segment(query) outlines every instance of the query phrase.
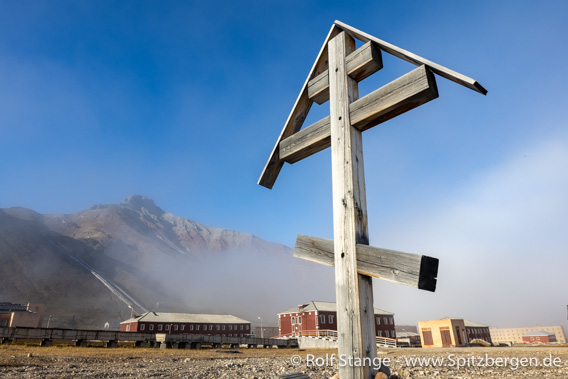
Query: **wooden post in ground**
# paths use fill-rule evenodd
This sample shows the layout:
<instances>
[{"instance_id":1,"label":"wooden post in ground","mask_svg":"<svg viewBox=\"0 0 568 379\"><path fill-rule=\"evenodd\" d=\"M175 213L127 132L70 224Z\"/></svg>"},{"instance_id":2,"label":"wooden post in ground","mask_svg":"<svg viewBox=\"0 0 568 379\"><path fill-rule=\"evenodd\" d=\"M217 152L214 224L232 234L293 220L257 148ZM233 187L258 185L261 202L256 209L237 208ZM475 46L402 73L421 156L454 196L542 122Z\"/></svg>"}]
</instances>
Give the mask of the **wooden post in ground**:
<instances>
[{"instance_id":1,"label":"wooden post in ground","mask_svg":"<svg viewBox=\"0 0 568 379\"><path fill-rule=\"evenodd\" d=\"M355 41L342 32L328 43L329 61L330 121L331 135L333 204L334 244L337 311L338 355L358 361L368 357L371 363L376 357L373 297L371 277L358 274L357 265L356 244L369 244L362 146L362 132L351 126L349 104L358 98L358 83L348 76L345 61L346 55L355 50ZM368 365L344 365L339 368L340 378L352 378L369 379L373 376L372 368Z\"/></svg>"}]
</instances>

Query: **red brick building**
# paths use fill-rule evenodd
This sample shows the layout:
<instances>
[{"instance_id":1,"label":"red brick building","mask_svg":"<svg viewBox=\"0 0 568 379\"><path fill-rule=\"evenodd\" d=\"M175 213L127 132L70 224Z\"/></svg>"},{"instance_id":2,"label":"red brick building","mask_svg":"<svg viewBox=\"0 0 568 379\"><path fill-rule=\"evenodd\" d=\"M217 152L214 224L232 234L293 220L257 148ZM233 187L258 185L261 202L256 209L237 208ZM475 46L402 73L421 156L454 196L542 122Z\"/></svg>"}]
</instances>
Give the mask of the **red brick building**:
<instances>
[{"instance_id":1,"label":"red brick building","mask_svg":"<svg viewBox=\"0 0 568 379\"><path fill-rule=\"evenodd\" d=\"M145 332L150 333L183 334L221 335L231 337L243 337L251 334L251 322L231 315L194 314L154 312L148 312L140 316L121 322L121 331Z\"/></svg>"},{"instance_id":2,"label":"red brick building","mask_svg":"<svg viewBox=\"0 0 568 379\"><path fill-rule=\"evenodd\" d=\"M523 335L522 338L523 342L528 343L550 343L557 342L557 340L555 335L556 334L545 331L535 331Z\"/></svg>"},{"instance_id":3,"label":"red brick building","mask_svg":"<svg viewBox=\"0 0 568 379\"><path fill-rule=\"evenodd\" d=\"M303 304L278 314L279 332L279 336L323 335L328 331L337 331L336 303L328 302L310 301L309 303ZM376 335L379 337L396 338L394 315L395 314L374 308Z\"/></svg>"}]
</instances>

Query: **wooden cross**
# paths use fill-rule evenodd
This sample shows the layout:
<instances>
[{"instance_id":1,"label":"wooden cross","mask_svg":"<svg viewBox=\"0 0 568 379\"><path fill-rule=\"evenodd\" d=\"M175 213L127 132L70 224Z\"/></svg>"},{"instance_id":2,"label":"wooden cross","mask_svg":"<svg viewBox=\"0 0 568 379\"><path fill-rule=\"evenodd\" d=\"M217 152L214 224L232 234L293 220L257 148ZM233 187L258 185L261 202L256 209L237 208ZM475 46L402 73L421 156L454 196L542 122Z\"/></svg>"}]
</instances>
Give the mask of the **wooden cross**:
<instances>
[{"instance_id":1,"label":"wooden cross","mask_svg":"<svg viewBox=\"0 0 568 379\"><path fill-rule=\"evenodd\" d=\"M370 362L376 357L376 345L373 295L371 277L377 277L429 291L435 291L439 259L426 256L370 247L368 233L362 145L362 132L438 97L434 73L486 95L486 90L474 80L376 38L336 20L332 27L259 180L260 185L271 189L285 161L293 163L331 146L332 162L334 241L301 235L297 237L294 256L335 267L337 308L338 352L340 356ZM381 50L420 66L411 72L359 99L358 82L382 68ZM330 100L330 116L300 130L313 102L320 104ZM374 374L372 366L364 365L340 366L340 378L371 378ZM356 51L354 37L366 43Z\"/></svg>"}]
</instances>

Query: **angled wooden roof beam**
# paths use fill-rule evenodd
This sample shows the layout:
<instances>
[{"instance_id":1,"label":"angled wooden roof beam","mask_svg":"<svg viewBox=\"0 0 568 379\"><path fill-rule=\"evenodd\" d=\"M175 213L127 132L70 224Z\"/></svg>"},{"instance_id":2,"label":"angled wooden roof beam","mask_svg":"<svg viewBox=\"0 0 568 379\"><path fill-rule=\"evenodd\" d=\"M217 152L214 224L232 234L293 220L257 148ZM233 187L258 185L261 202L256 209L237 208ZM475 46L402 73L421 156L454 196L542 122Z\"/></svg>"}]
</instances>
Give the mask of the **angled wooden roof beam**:
<instances>
[{"instance_id":1,"label":"angled wooden roof beam","mask_svg":"<svg viewBox=\"0 0 568 379\"><path fill-rule=\"evenodd\" d=\"M482 94L486 95L487 91L483 86L473 79L440 65L419 56L366 33L344 23L336 20L335 24L353 37L365 43L371 41L377 44L381 50L392 55L418 66L422 65L426 65L435 73L445 78Z\"/></svg>"},{"instance_id":2,"label":"angled wooden roof beam","mask_svg":"<svg viewBox=\"0 0 568 379\"><path fill-rule=\"evenodd\" d=\"M284 163L279 156L279 147L280 141L292 135L300 130L311 107L313 102L308 95L308 82L313 78L321 73L327 68L328 60L327 44L332 39L341 31L339 27L334 24L331 28L313 65L288 118L278 139L267 163L259 179L258 184L271 190L275 182Z\"/></svg>"}]
</instances>

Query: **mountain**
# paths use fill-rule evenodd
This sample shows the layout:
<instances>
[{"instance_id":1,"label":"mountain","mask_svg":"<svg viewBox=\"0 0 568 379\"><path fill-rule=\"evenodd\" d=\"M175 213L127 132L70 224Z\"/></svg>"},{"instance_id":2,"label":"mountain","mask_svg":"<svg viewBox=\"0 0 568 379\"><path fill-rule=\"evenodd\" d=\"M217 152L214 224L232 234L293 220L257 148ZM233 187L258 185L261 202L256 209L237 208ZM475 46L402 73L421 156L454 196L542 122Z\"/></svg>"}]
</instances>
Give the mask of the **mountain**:
<instances>
[{"instance_id":1,"label":"mountain","mask_svg":"<svg viewBox=\"0 0 568 379\"><path fill-rule=\"evenodd\" d=\"M200 256L203 252L222 251L228 249L269 249L275 251L288 252L286 247L262 240L252 235L225 229L209 227L190 220L173 215L162 210L150 199L144 196L134 195L116 205L96 205L87 210L70 215L50 215L45 217L46 224L52 230L67 236L84 241L96 249L103 249L107 251L120 240L121 256L140 259L141 256L152 255L157 250L162 254L171 255L188 255L194 257Z\"/></svg>"},{"instance_id":2,"label":"mountain","mask_svg":"<svg viewBox=\"0 0 568 379\"><path fill-rule=\"evenodd\" d=\"M22 208L0 209L0 301L45 303L52 318L50 326L100 328L105 322L118 323L136 313L152 310L179 312L227 313L255 320L259 314L276 325L276 313L308 299L302 296L306 288L312 288L310 299L319 294L326 297L333 296L333 270L293 258L291 249L246 233L211 227L165 212L147 197L134 195L117 204L97 205L77 213L44 215Z\"/></svg>"}]
</instances>

